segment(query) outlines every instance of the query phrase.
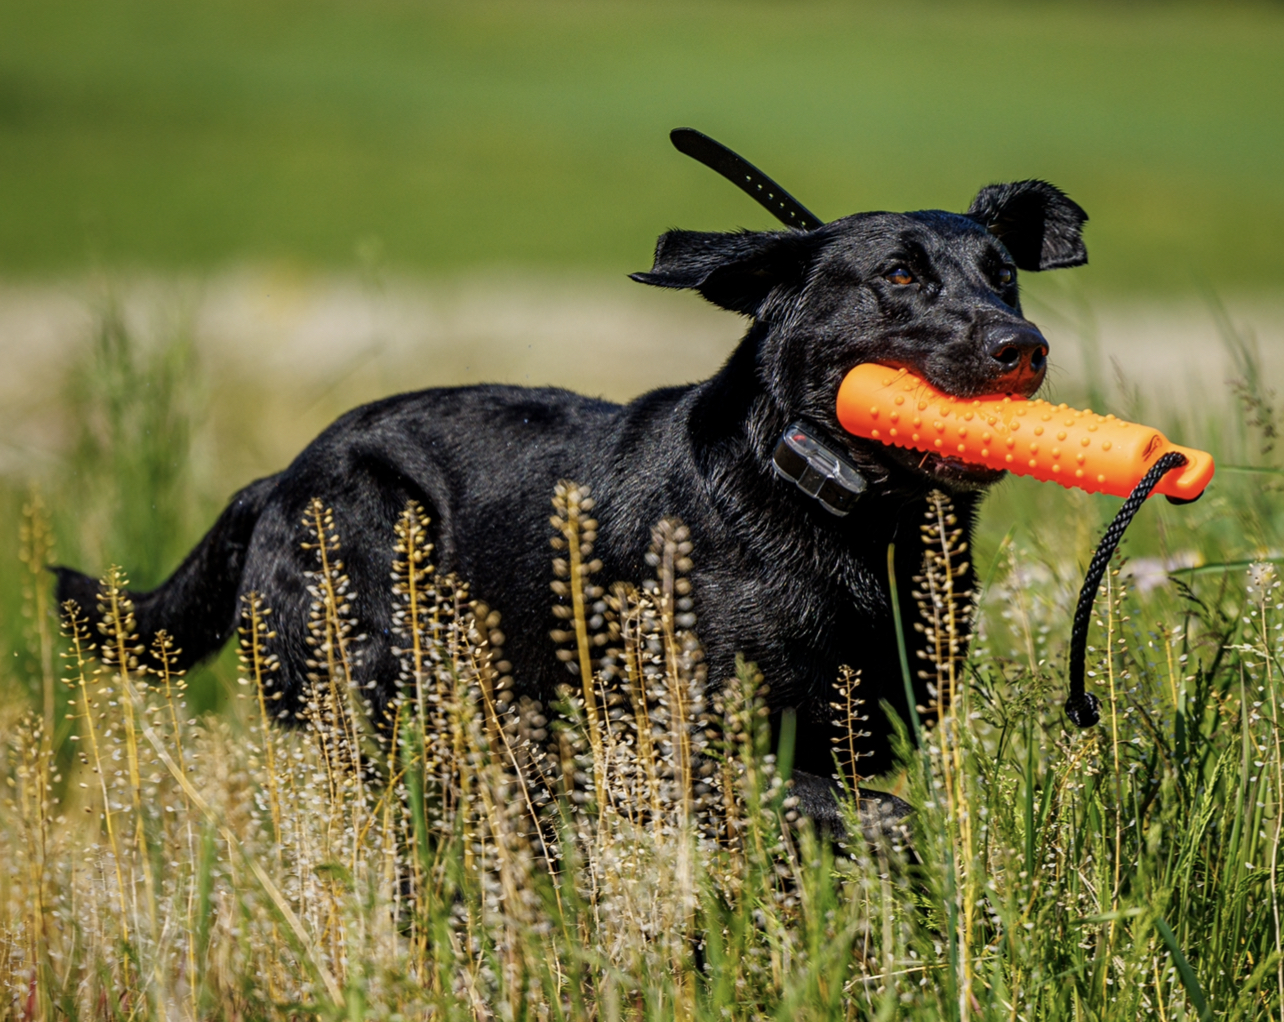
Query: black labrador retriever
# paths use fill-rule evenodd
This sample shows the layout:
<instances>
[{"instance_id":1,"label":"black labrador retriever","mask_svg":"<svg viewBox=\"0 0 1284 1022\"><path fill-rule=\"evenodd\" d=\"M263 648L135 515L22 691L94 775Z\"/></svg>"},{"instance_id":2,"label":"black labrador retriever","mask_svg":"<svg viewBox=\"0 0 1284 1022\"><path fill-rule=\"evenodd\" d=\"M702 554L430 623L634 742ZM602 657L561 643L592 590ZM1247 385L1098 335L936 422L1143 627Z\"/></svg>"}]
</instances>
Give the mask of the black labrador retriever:
<instances>
[{"instance_id":1,"label":"black labrador retriever","mask_svg":"<svg viewBox=\"0 0 1284 1022\"><path fill-rule=\"evenodd\" d=\"M885 699L903 718L907 712L887 578L887 545L898 540L896 566L903 618L913 621L912 579L922 563L918 532L931 488L947 490L968 533L981 495L1003 473L851 438L837 424L834 398L846 371L864 361L909 368L951 395L1033 394L1044 379L1048 343L1021 311L1016 273L1086 263L1082 209L1049 183L1030 180L984 188L965 212L857 213L813 229L730 233L668 232L659 239L652 270L633 279L659 287L695 289L709 301L750 319L748 331L722 370L702 383L656 390L623 406L557 389L490 385L436 389L396 396L353 410L331 425L283 471L243 488L171 578L153 592L134 594L141 635L168 629L189 665L217 651L235 630L241 595L255 589L275 611L286 709L297 705L307 672L305 572L313 557L300 549L306 505L315 496L333 507L365 642L359 669L378 699L390 696L397 673L387 592L394 523L410 497L429 511L439 566L470 581L473 593L504 612L505 650L520 688L545 699L569 678L550 640L549 498L563 478L592 486L600 522L595 550L605 579L641 580L653 522L674 514L689 526L695 547L692 584L711 679L729 677L738 652L757 663L768 680L773 711L793 708L797 725L795 764L804 808L820 819L832 815L831 699L840 664L862 672L861 695L873 706ZM845 517L837 516L773 470L773 450L792 423L801 423L859 470L869 486ZM94 607L96 581L59 568L58 597ZM890 726L874 726L863 771L873 775L891 766ZM921 637L909 631L911 664Z\"/></svg>"}]
</instances>

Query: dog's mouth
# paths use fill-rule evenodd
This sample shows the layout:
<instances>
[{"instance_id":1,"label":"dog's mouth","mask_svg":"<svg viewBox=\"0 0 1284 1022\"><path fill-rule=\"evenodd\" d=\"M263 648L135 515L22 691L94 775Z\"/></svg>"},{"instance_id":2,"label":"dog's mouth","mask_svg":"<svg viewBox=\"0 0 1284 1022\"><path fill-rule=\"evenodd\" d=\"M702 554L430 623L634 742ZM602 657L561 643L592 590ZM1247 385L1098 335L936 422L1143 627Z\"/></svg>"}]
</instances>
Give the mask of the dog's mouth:
<instances>
[{"instance_id":1,"label":"dog's mouth","mask_svg":"<svg viewBox=\"0 0 1284 1022\"><path fill-rule=\"evenodd\" d=\"M925 453L905 448L887 446L882 449L899 466L941 483L954 490L977 490L987 488L1005 476L1005 471L969 463L953 456L934 453Z\"/></svg>"},{"instance_id":2,"label":"dog's mouth","mask_svg":"<svg viewBox=\"0 0 1284 1022\"><path fill-rule=\"evenodd\" d=\"M901 468L940 483L953 490L980 490L988 488L1008 474L1003 470L970 463L951 455L920 451L888 444L881 447L887 458ZM1020 381L1023 385L1008 392L1014 397L1029 398L1042 383L1044 372L1040 371L1035 379ZM956 388L931 381L939 390L955 398L966 399L976 396L986 396L995 392L993 386L980 388L978 393L958 393ZM896 362L879 362L889 368L904 369L928 379L923 370Z\"/></svg>"}]
</instances>

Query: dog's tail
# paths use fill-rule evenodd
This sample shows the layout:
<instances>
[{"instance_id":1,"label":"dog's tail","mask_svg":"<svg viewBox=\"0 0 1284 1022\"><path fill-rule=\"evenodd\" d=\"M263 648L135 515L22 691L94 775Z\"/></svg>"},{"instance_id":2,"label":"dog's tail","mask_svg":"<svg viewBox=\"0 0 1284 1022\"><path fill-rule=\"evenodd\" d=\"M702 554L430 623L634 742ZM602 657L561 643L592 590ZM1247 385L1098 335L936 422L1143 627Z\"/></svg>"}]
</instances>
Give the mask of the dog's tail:
<instances>
[{"instance_id":1,"label":"dog's tail","mask_svg":"<svg viewBox=\"0 0 1284 1022\"><path fill-rule=\"evenodd\" d=\"M233 632L239 617L237 597L248 548L256 524L276 484L276 476L258 480L239 491L209 531L168 580L150 593L131 592L139 636L149 645L156 632L164 628L181 651L177 666L186 669L218 650ZM61 565L52 569L57 576L56 592L59 605L74 599L81 613L93 621L97 616L99 581Z\"/></svg>"}]
</instances>

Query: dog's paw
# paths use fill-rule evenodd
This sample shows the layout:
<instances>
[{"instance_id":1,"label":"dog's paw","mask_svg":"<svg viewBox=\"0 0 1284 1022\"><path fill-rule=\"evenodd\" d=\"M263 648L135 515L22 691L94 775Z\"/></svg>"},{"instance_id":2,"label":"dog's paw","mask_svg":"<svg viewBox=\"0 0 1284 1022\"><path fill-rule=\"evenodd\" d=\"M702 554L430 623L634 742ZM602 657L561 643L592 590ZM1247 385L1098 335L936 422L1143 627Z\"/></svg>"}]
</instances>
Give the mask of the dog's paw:
<instances>
[{"instance_id":1,"label":"dog's paw","mask_svg":"<svg viewBox=\"0 0 1284 1022\"><path fill-rule=\"evenodd\" d=\"M793 775L791 791L793 809L801 816L808 818L819 833L832 838L841 843L849 839L852 832L852 808L836 781L797 770ZM914 808L903 799L885 792L861 788L854 815L861 835L869 844L886 848L893 852L911 854L909 818Z\"/></svg>"},{"instance_id":2,"label":"dog's paw","mask_svg":"<svg viewBox=\"0 0 1284 1022\"><path fill-rule=\"evenodd\" d=\"M906 801L887 793L861 788L857 805L857 815L864 838L871 844L889 843L893 851L901 852L910 848L910 831L907 819L913 811L913 807Z\"/></svg>"}]
</instances>

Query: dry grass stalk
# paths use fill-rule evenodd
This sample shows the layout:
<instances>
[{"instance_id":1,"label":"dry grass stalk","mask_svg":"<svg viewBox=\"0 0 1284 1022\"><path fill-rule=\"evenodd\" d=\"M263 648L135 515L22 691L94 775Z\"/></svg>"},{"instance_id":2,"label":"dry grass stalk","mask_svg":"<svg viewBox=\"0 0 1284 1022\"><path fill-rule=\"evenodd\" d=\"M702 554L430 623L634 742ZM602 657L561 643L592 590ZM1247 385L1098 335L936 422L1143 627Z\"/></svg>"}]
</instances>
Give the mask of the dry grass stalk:
<instances>
[{"instance_id":1,"label":"dry grass stalk","mask_svg":"<svg viewBox=\"0 0 1284 1022\"><path fill-rule=\"evenodd\" d=\"M333 803L338 804L349 788L358 803L365 801L366 770L363 760L361 722L364 718L356 683L353 660L356 622L351 616L349 597L350 581L338 556L340 542L332 511L317 499L312 499L302 522L309 536L300 545L305 550L315 551L317 569L304 573L311 601L306 641L316 656L307 660L309 686L303 710L308 725L317 736L326 768Z\"/></svg>"},{"instance_id":2,"label":"dry grass stalk","mask_svg":"<svg viewBox=\"0 0 1284 1022\"><path fill-rule=\"evenodd\" d=\"M601 562L591 558L598 521L588 516L595 504L588 488L564 480L557 484L553 499L554 515L549 519L556 533L550 540L553 550L567 554L565 558L555 556L553 564L555 579L551 587L560 600L552 606L555 617L571 625L572 630L556 629L551 633L555 643L574 643L570 648L559 650L557 655L581 681L581 708L585 718L585 729L591 749L596 803L599 808L607 806L603 781L606 765L600 719L603 713L594 684L594 665L591 647L605 644L606 636L590 636L587 607L594 607L594 617L602 621L602 614L596 607L605 591L591 582L591 576L601 568Z\"/></svg>"},{"instance_id":3,"label":"dry grass stalk","mask_svg":"<svg viewBox=\"0 0 1284 1022\"><path fill-rule=\"evenodd\" d=\"M55 724L55 692L54 631L51 625L51 610L46 570L55 560L52 528L47 508L39 491L33 489L28 500L23 505L19 533L19 559L25 569L22 581L23 615L28 620L38 657L41 684L43 732L48 743L53 743Z\"/></svg>"},{"instance_id":4,"label":"dry grass stalk","mask_svg":"<svg viewBox=\"0 0 1284 1022\"><path fill-rule=\"evenodd\" d=\"M104 684L91 694L89 679L91 639L86 620L80 616L80 608L73 600L64 605L64 634L69 641L70 649L61 655L69 661L69 671L65 679L78 696L79 717L84 734L73 735L73 741L82 740L87 734L89 741L89 757L85 754L83 746L77 746L82 765L88 767L97 778L102 799L101 818L109 846L116 879L116 889L119 902L119 921L122 942L130 940L121 850L115 824L104 747L106 736L100 741L97 721L108 717L107 708L98 701L114 694L109 685ZM85 812L92 813L92 806L85 806ZM80 782L83 789L89 786L84 782Z\"/></svg>"},{"instance_id":5,"label":"dry grass stalk","mask_svg":"<svg viewBox=\"0 0 1284 1022\"><path fill-rule=\"evenodd\" d=\"M941 491L932 491L921 532L924 545L923 572L914 578L918 588L913 592L922 619L913 625L928 641L920 655L930 666L919 672L934 700L927 717L935 723L929 738L929 748L943 795L948 848L946 858L950 864L945 891L951 923L950 938L960 1020L971 1019L974 1009L974 966L971 959L976 915L985 870L977 860L975 806L967 760L971 751L970 709L967 689L962 680L963 661L971 635L974 593L955 584L968 573L967 547L951 502Z\"/></svg>"},{"instance_id":6,"label":"dry grass stalk","mask_svg":"<svg viewBox=\"0 0 1284 1022\"><path fill-rule=\"evenodd\" d=\"M264 756L264 766L278 867L282 865L283 817L281 791L281 774L277 761L277 733L274 728L276 714L270 713L268 703L279 701L283 695L275 676L279 668L279 657L268 652L267 644L276 638L276 633L268 628L267 621L271 612L257 592L250 592L242 598L241 622L238 628L238 662L243 673L238 679L238 684L252 687L259 712L259 738ZM178 727L175 719L175 735Z\"/></svg>"},{"instance_id":7,"label":"dry grass stalk","mask_svg":"<svg viewBox=\"0 0 1284 1022\"><path fill-rule=\"evenodd\" d=\"M861 740L872 736L866 728L869 718L868 712L863 712L865 701L857 695L861 679L859 672L844 664L839 667L839 677L834 686L837 699L830 702L830 708L835 711L834 726L838 733L830 740L835 747L838 771L834 776L854 800L859 800L859 786L861 779L859 764L861 759L871 757L873 752L859 748Z\"/></svg>"}]
</instances>

